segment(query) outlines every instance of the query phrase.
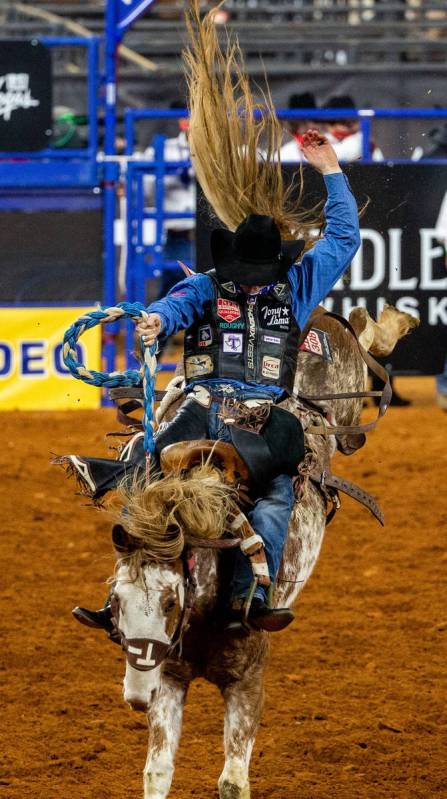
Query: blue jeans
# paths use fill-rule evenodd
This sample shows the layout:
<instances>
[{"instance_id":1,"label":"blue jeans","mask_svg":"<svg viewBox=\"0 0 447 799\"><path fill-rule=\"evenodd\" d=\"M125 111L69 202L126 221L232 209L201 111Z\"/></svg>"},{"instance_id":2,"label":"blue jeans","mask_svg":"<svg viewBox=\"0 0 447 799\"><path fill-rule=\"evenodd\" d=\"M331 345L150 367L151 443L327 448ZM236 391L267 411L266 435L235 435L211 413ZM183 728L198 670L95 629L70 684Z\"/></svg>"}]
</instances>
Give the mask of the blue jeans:
<instances>
[{"instance_id":1,"label":"blue jeans","mask_svg":"<svg viewBox=\"0 0 447 799\"><path fill-rule=\"evenodd\" d=\"M290 518L294 503L294 495L292 477L282 474L272 480L263 496L256 499L255 504L246 515L254 529L263 539L270 577L273 582L279 569L286 539ZM249 559L238 549L235 554L235 564L232 583L232 597L238 597L245 596L253 579L253 575ZM210 406L208 421L210 438L231 442L229 428L218 415L222 409L219 403L214 402ZM265 589L258 585L254 595L265 600ZM237 399L241 400L245 398L243 391L237 391ZM254 396L250 391L250 399Z\"/></svg>"}]
</instances>

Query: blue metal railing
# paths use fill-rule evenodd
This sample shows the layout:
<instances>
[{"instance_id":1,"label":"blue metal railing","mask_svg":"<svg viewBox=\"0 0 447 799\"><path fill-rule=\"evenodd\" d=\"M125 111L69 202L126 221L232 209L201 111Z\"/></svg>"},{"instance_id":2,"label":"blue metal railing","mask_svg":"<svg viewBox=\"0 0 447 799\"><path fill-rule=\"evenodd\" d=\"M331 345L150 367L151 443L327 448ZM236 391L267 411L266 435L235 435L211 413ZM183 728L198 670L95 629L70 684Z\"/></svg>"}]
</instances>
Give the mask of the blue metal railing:
<instances>
[{"instance_id":1,"label":"blue metal railing","mask_svg":"<svg viewBox=\"0 0 447 799\"><path fill-rule=\"evenodd\" d=\"M278 119L291 120L295 119L328 120L336 118L351 119L358 119L363 137L363 156L361 162L372 163L370 155L371 131L372 120L389 119L447 119L447 108L443 109L416 108L408 109L335 109L276 109ZM188 109L160 109L132 110L128 109L125 114L126 155L131 155L135 148L135 127L137 122L142 120L173 119L185 117L189 115ZM415 163L407 159L385 159L391 160L395 163ZM445 164L447 159L438 159Z\"/></svg>"},{"instance_id":2,"label":"blue metal railing","mask_svg":"<svg viewBox=\"0 0 447 799\"><path fill-rule=\"evenodd\" d=\"M278 119L308 119L312 120L349 119L358 119L362 136L362 158L360 163L375 163L371 157L371 126L373 120L388 119L447 119L447 109L357 109L330 109L321 109L277 110ZM396 163L416 163L408 159L393 159L385 159ZM435 159L441 163L446 163L447 159Z\"/></svg>"}]
</instances>

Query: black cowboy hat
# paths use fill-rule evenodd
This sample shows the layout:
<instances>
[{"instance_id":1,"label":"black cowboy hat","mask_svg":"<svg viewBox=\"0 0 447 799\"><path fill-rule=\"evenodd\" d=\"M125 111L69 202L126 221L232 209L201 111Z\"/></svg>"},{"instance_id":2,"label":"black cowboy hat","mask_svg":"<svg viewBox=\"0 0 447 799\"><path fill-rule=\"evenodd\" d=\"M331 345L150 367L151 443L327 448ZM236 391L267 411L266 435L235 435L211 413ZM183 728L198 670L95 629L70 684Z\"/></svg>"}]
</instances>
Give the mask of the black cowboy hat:
<instances>
[{"instance_id":1,"label":"black cowboy hat","mask_svg":"<svg viewBox=\"0 0 447 799\"><path fill-rule=\"evenodd\" d=\"M288 109L316 109L317 107L315 97L313 93L309 92L300 93L295 93L289 96L288 103Z\"/></svg>"},{"instance_id":2,"label":"black cowboy hat","mask_svg":"<svg viewBox=\"0 0 447 799\"><path fill-rule=\"evenodd\" d=\"M265 215L251 214L245 218L234 232L223 229L214 229L211 234L211 252L217 276L220 281L235 281L249 285L267 285L282 279L305 247L305 240L282 241L279 230L273 218Z\"/></svg>"},{"instance_id":3,"label":"black cowboy hat","mask_svg":"<svg viewBox=\"0 0 447 799\"><path fill-rule=\"evenodd\" d=\"M321 108L328 110L335 109L349 109L356 110L356 105L353 99L350 95L337 95L335 96L331 96L327 101Z\"/></svg>"},{"instance_id":4,"label":"black cowboy hat","mask_svg":"<svg viewBox=\"0 0 447 799\"><path fill-rule=\"evenodd\" d=\"M356 105L353 99L350 95L338 95L330 97L322 107L323 110L330 110L339 111L340 109L347 110L356 110ZM345 119L334 113L334 117L328 118L326 121L334 123L343 123Z\"/></svg>"}]
</instances>

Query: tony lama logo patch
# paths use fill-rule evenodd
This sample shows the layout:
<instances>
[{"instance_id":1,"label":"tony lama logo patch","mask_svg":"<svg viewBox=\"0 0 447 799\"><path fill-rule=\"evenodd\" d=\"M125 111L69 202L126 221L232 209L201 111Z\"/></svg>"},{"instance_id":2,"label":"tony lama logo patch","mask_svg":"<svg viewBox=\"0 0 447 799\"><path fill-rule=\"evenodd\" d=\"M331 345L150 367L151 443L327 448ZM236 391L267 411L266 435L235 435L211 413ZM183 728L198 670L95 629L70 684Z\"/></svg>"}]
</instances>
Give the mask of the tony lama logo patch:
<instances>
[{"instance_id":1,"label":"tony lama logo patch","mask_svg":"<svg viewBox=\"0 0 447 799\"><path fill-rule=\"evenodd\" d=\"M212 373L213 369L213 361L211 357L207 355L193 355L195 356L190 356L185 359L185 374L186 378L194 378L194 377Z\"/></svg>"},{"instance_id":2,"label":"tony lama logo patch","mask_svg":"<svg viewBox=\"0 0 447 799\"><path fill-rule=\"evenodd\" d=\"M289 330L290 326L290 307L284 306L273 307L265 306L261 310L261 323L264 328L284 330Z\"/></svg>"},{"instance_id":3,"label":"tony lama logo patch","mask_svg":"<svg viewBox=\"0 0 447 799\"><path fill-rule=\"evenodd\" d=\"M218 298L217 303L217 313L219 317L230 323L241 317L241 310L239 306L236 302L222 298Z\"/></svg>"},{"instance_id":4,"label":"tony lama logo patch","mask_svg":"<svg viewBox=\"0 0 447 799\"><path fill-rule=\"evenodd\" d=\"M268 356L264 356L262 360L262 374L263 376L271 379L275 379L279 378L280 370L280 364L281 362L279 358Z\"/></svg>"},{"instance_id":5,"label":"tony lama logo patch","mask_svg":"<svg viewBox=\"0 0 447 799\"><path fill-rule=\"evenodd\" d=\"M243 334L239 333L223 333L223 352L227 353L240 354L243 352Z\"/></svg>"}]
</instances>

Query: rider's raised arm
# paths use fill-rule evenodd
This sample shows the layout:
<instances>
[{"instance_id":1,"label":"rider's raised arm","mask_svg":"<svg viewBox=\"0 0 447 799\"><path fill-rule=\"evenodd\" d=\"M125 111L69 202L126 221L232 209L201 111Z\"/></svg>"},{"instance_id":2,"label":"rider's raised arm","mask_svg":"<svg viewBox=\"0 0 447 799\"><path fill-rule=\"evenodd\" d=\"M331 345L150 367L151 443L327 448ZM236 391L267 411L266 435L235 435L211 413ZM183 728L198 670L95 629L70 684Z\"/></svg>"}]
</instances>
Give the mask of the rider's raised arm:
<instances>
[{"instance_id":1,"label":"rider's raised arm","mask_svg":"<svg viewBox=\"0 0 447 799\"><path fill-rule=\"evenodd\" d=\"M167 296L150 304L147 309L149 313L158 314L162 323L162 334L168 336L188 327L196 320L204 315L204 304L214 297L214 288L212 279L207 274L195 274L177 283L169 292Z\"/></svg>"},{"instance_id":2,"label":"rider's raised arm","mask_svg":"<svg viewBox=\"0 0 447 799\"><path fill-rule=\"evenodd\" d=\"M292 287L294 316L302 329L313 309L324 299L350 264L360 245L360 237L357 206L346 176L339 171L324 176L328 197L325 207L326 224L323 237L303 257L300 264L294 266L289 270L288 277Z\"/></svg>"}]
</instances>

